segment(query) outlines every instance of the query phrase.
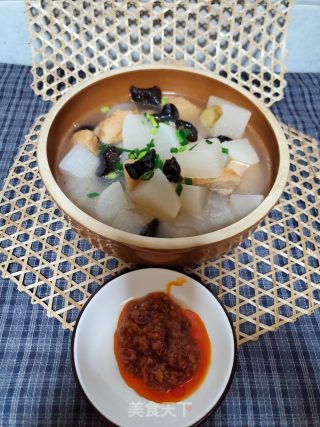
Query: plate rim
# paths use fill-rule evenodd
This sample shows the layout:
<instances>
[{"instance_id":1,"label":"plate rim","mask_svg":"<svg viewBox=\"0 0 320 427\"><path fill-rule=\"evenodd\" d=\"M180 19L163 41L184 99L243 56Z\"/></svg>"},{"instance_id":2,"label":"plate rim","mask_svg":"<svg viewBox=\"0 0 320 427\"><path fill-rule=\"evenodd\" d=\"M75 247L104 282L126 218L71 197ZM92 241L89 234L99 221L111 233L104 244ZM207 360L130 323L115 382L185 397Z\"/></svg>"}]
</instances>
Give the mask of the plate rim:
<instances>
[{"instance_id":1,"label":"plate rim","mask_svg":"<svg viewBox=\"0 0 320 427\"><path fill-rule=\"evenodd\" d=\"M138 270L150 270L154 269L161 270L167 270L183 274L200 283L207 292L219 303L225 314L232 332L234 348L233 355L233 362L228 381L221 395L218 400L209 411L194 423L185 427L194 427L198 426L217 410L225 398L229 391L233 381L238 361L238 346L234 326L231 318L224 305L214 293L210 291L200 279L193 273L185 273L182 268L176 268L166 267L164 268L156 266L140 266L128 271L124 271L107 281L94 293L90 296L83 306L76 320L72 334L70 347L71 351L70 357L72 370L75 381L87 403L94 409L96 415L109 425L113 427L122 427L113 422L103 414L97 408L87 395L84 390L78 376L77 370L75 364L75 339L78 326L83 313L93 298L106 286L115 279Z\"/></svg>"}]
</instances>

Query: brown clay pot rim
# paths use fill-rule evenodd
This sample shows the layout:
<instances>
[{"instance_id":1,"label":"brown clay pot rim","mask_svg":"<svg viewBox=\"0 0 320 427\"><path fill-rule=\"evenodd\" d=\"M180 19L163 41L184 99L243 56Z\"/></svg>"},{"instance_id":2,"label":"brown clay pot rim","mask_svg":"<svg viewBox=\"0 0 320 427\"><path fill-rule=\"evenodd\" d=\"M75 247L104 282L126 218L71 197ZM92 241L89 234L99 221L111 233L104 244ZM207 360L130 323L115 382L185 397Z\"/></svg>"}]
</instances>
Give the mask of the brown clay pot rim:
<instances>
[{"instance_id":1,"label":"brown clay pot rim","mask_svg":"<svg viewBox=\"0 0 320 427\"><path fill-rule=\"evenodd\" d=\"M286 184L289 168L289 155L287 141L278 121L268 108L247 91L236 84L222 77L213 75L209 72L196 70L188 67L165 65L141 65L143 66L127 67L106 72L90 78L71 89L55 103L47 115L40 131L37 149L37 158L40 174L47 189L58 206L71 218L82 226L103 237L131 246L140 247L146 249L169 250L185 249L213 244L228 239L245 231L261 221L275 205L281 195ZM155 238L136 235L113 228L91 217L71 202L59 187L50 169L47 156L47 140L51 126L56 116L65 103L78 94L78 92L98 81L113 76L139 70L163 70L161 69L182 71L192 74L202 75L227 85L251 101L262 113L271 126L276 137L279 154L279 168L273 185L269 193L264 200L257 208L244 218L222 229L197 236L177 238Z\"/></svg>"}]
</instances>

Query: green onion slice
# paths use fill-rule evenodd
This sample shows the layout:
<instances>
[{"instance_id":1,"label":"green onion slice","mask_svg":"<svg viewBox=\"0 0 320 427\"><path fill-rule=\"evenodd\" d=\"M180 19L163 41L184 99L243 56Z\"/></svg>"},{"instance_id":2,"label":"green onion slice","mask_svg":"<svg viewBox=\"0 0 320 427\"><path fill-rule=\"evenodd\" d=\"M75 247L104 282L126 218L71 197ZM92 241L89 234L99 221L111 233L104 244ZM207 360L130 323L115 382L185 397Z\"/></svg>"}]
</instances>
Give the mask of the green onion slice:
<instances>
[{"instance_id":1,"label":"green onion slice","mask_svg":"<svg viewBox=\"0 0 320 427\"><path fill-rule=\"evenodd\" d=\"M155 139L151 139L151 141L147 144L147 148L151 148L155 147L154 140Z\"/></svg>"},{"instance_id":2,"label":"green onion slice","mask_svg":"<svg viewBox=\"0 0 320 427\"><path fill-rule=\"evenodd\" d=\"M163 106L167 104L169 104L169 98L167 96L163 96L161 100L161 105Z\"/></svg>"},{"instance_id":3,"label":"green onion slice","mask_svg":"<svg viewBox=\"0 0 320 427\"><path fill-rule=\"evenodd\" d=\"M171 153L177 153L178 152L178 148L174 147L173 146L170 150Z\"/></svg>"},{"instance_id":4,"label":"green onion slice","mask_svg":"<svg viewBox=\"0 0 320 427\"><path fill-rule=\"evenodd\" d=\"M87 193L87 197L91 199L93 199L99 196L99 193L97 192L90 192L92 193Z\"/></svg>"},{"instance_id":5,"label":"green onion slice","mask_svg":"<svg viewBox=\"0 0 320 427\"><path fill-rule=\"evenodd\" d=\"M159 127L159 125L154 116L149 113L145 112L144 115L144 116L152 126L157 127Z\"/></svg>"},{"instance_id":6,"label":"green onion slice","mask_svg":"<svg viewBox=\"0 0 320 427\"><path fill-rule=\"evenodd\" d=\"M121 162L120 161L116 161L115 164L115 171L121 171L123 170L123 166Z\"/></svg>"},{"instance_id":7,"label":"green onion slice","mask_svg":"<svg viewBox=\"0 0 320 427\"><path fill-rule=\"evenodd\" d=\"M186 145L182 145L184 146L179 147L178 152L180 152L178 153L183 152L187 150L187 146Z\"/></svg>"},{"instance_id":8,"label":"green onion slice","mask_svg":"<svg viewBox=\"0 0 320 427\"><path fill-rule=\"evenodd\" d=\"M144 173L140 178L141 180L146 181L150 180L153 176L154 175L154 171L148 171Z\"/></svg>"},{"instance_id":9,"label":"green onion slice","mask_svg":"<svg viewBox=\"0 0 320 427\"><path fill-rule=\"evenodd\" d=\"M145 151L141 151L138 155L137 159L141 159L142 158L146 155L148 151L146 149Z\"/></svg>"},{"instance_id":10,"label":"green onion slice","mask_svg":"<svg viewBox=\"0 0 320 427\"><path fill-rule=\"evenodd\" d=\"M183 187L180 181L176 186L176 189L175 190L177 195L180 196L183 190Z\"/></svg>"},{"instance_id":11,"label":"green onion slice","mask_svg":"<svg viewBox=\"0 0 320 427\"><path fill-rule=\"evenodd\" d=\"M105 174L105 178L109 179L113 179L112 180L117 178L117 173L115 172L112 172L108 173L106 176Z\"/></svg>"},{"instance_id":12,"label":"green onion slice","mask_svg":"<svg viewBox=\"0 0 320 427\"><path fill-rule=\"evenodd\" d=\"M155 161L155 168L157 168L161 170L163 169L163 166L164 164L159 155L160 154L156 154Z\"/></svg>"},{"instance_id":13,"label":"green onion slice","mask_svg":"<svg viewBox=\"0 0 320 427\"><path fill-rule=\"evenodd\" d=\"M108 105L104 105L106 106L102 106L100 110L102 112L100 113L105 113L109 112L110 108Z\"/></svg>"},{"instance_id":14,"label":"green onion slice","mask_svg":"<svg viewBox=\"0 0 320 427\"><path fill-rule=\"evenodd\" d=\"M198 143L194 144L189 150L190 151L194 149L198 144Z\"/></svg>"}]
</instances>

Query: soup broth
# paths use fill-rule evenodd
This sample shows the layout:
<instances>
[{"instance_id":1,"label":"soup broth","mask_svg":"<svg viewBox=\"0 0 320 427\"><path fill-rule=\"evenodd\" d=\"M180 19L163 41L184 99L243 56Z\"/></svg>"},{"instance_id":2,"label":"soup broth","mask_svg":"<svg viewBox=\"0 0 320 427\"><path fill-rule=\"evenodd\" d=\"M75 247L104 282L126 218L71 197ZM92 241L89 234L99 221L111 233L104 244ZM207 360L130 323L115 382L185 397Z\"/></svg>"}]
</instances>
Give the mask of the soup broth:
<instances>
[{"instance_id":1,"label":"soup broth","mask_svg":"<svg viewBox=\"0 0 320 427\"><path fill-rule=\"evenodd\" d=\"M122 172L101 174L101 153L97 152L97 168L91 154L93 173L82 177L62 166L70 150L77 146L70 143L76 133L85 129L99 134L98 144L105 145L101 123L118 111L132 111L135 120L143 121L150 131L149 138L153 142L144 155L154 150L156 154L165 152L164 145L156 145L161 132L166 133L163 137L166 143L179 132L172 122L153 121L153 117L159 110L136 105L129 100L109 107L103 106L100 111L92 111L80 118L66 134L58 154L59 164L55 174L59 185L68 198L81 209L93 217L111 226L131 233L157 237L184 237L207 233L227 226L246 216L260 204L271 188L271 161L266 150L249 122L242 134L235 138L227 138L223 143L212 134L212 128L206 127L202 115L206 108L210 113L210 97L208 103L192 99L185 100L195 107L183 110L188 120L198 131L197 140L192 142L184 140L179 142L180 135L178 139L166 154L158 158L162 164L150 172L151 178L145 173L137 181L128 176L126 163L133 164L142 159L141 153L134 159L129 159L132 153L128 153L128 143L122 138L126 136L125 123L121 131L121 141L111 145L121 150L120 160ZM199 165L200 152L209 148L222 150L223 164L220 174L213 177L200 175L205 173L205 166ZM166 160L175 158L182 171L178 179L165 180L164 175ZM192 171L193 164L188 164L192 152L201 174L190 178L182 174L183 170ZM177 95L164 96L170 105L181 104L181 97ZM147 186L153 191L159 191L159 197L148 199ZM132 140L137 136L138 122L133 124ZM238 141L238 145L244 147L244 153L233 152ZM248 163L236 159L246 160L246 149L249 150ZM79 156L86 147L80 143ZM250 158L253 152L259 160L254 161ZM155 230L151 234L149 229L152 222ZM107 187L110 191L103 200ZM185 117L180 113L180 118L185 121ZM150 185L158 180L154 187ZM212 162L216 161L213 154ZM158 131L153 134L154 128Z\"/></svg>"}]
</instances>

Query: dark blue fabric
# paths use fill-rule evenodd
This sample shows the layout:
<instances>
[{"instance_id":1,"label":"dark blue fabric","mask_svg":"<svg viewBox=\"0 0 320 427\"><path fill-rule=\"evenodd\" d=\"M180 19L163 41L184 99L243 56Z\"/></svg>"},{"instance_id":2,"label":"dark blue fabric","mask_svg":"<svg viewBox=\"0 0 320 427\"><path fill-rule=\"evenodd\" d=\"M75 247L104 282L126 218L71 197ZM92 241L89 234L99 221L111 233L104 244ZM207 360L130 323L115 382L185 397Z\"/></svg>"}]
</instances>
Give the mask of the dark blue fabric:
<instances>
[{"instance_id":1,"label":"dark blue fabric","mask_svg":"<svg viewBox=\"0 0 320 427\"><path fill-rule=\"evenodd\" d=\"M97 426L104 425L81 395L73 379L70 364L70 332L63 330L57 320L48 318L41 307L31 304L28 296L17 291L15 286L7 280L0 279L0 426ZM239 351L239 365L230 391L220 408L202 425L229 427L279 427L290 426L317 427L320 423L320 310L313 315L301 318L294 323L283 326L275 333L264 334L258 341L242 345ZM1 185L19 145L36 117L48 110L49 105L36 97L30 88L31 76L29 68L2 64L0 68L0 175ZM273 111L285 122L312 136L319 137L320 109L320 75L311 74L289 75L285 99L273 107ZM207 270L208 277L215 273Z\"/></svg>"}]
</instances>

